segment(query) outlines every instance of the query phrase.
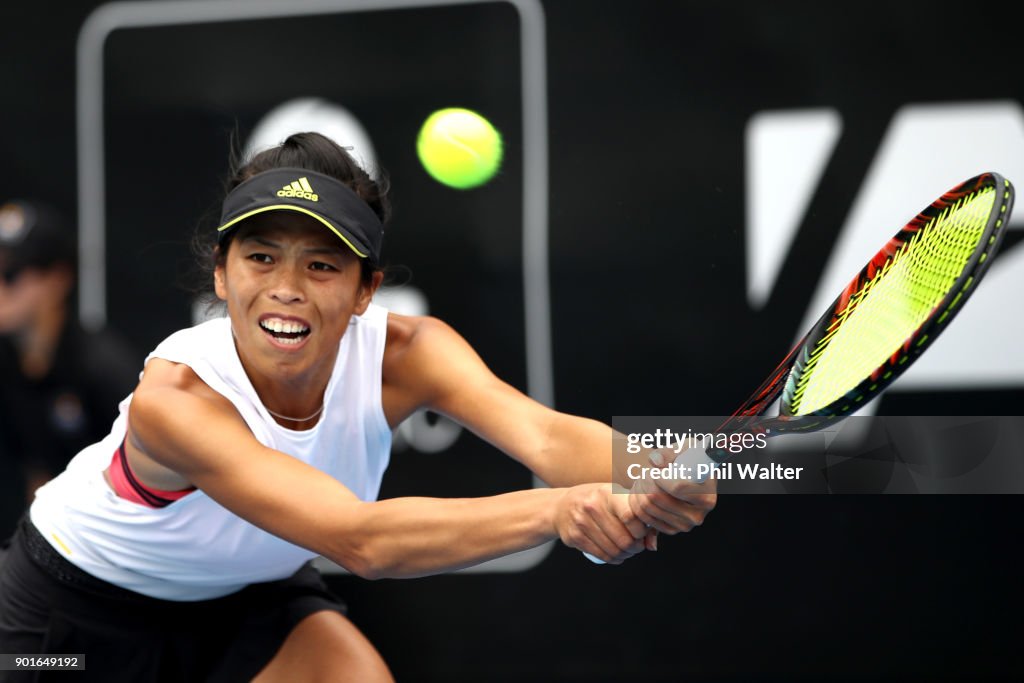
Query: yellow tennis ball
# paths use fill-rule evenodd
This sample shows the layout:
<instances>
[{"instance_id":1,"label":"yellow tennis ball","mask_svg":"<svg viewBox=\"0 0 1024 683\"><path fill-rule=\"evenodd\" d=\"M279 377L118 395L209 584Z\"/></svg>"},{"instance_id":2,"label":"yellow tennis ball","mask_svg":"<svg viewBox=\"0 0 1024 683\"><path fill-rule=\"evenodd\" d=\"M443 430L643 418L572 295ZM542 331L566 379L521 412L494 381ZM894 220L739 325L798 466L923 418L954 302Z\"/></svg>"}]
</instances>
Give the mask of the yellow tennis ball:
<instances>
[{"instance_id":1,"label":"yellow tennis ball","mask_svg":"<svg viewBox=\"0 0 1024 683\"><path fill-rule=\"evenodd\" d=\"M417 152L421 162L429 174L441 183L457 189L471 189L487 182L498 172L502 159L502 139L500 134L486 118L471 110L460 108L447 108L435 112L427 118L420 130L417 141Z\"/></svg>"}]
</instances>

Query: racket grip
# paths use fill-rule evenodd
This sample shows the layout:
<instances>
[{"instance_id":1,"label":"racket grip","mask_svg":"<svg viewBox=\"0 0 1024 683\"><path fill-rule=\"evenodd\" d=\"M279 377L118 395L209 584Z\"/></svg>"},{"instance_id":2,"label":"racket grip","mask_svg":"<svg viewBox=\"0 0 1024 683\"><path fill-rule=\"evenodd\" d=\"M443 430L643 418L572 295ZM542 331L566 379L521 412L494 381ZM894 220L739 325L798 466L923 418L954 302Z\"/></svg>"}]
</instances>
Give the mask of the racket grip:
<instances>
[{"instance_id":1,"label":"racket grip","mask_svg":"<svg viewBox=\"0 0 1024 683\"><path fill-rule=\"evenodd\" d=\"M715 461L710 458L704 450L697 448L690 448L678 455L674 462L681 467L686 467L688 472L696 483L702 484L710 478L712 473L710 465L714 465ZM582 554L593 563L601 565L606 564L604 561L589 553L583 552ZM698 465L709 465L709 467L705 467L706 472L700 472L698 475Z\"/></svg>"}]
</instances>

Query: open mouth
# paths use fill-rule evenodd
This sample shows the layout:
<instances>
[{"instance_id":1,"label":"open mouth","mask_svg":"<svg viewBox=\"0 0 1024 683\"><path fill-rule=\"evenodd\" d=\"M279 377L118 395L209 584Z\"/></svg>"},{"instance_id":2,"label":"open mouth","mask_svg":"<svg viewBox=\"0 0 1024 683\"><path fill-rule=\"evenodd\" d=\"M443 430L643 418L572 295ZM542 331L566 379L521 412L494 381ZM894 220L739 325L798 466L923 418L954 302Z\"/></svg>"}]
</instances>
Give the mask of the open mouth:
<instances>
[{"instance_id":1,"label":"open mouth","mask_svg":"<svg viewBox=\"0 0 1024 683\"><path fill-rule=\"evenodd\" d=\"M269 317L259 321L260 327L278 342L285 345L296 345L303 341L310 333L310 329L308 325L297 321L273 317Z\"/></svg>"}]
</instances>

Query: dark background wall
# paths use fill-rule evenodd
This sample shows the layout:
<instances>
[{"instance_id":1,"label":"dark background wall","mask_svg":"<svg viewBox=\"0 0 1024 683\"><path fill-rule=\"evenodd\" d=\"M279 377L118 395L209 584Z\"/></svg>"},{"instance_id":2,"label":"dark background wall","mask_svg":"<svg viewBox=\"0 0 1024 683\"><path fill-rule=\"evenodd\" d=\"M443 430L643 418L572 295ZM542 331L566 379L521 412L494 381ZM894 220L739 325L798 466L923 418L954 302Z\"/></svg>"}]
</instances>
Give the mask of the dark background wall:
<instances>
[{"instance_id":1,"label":"dark background wall","mask_svg":"<svg viewBox=\"0 0 1024 683\"><path fill-rule=\"evenodd\" d=\"M559 409L609 421L613 415L727 414L779 359L799 328L826 259L895 112L910 103L1022 102L1021 59L1003 19L977 9L912 2L895 4L594 2L565 0L542 3L546 20L552 323L555 397ZM1009 679L1021 676L1021 596L1015 558L1020 500L1015 496L858 496L725 496L703 527L619 568L593 567L573 551L558 547L537 567L521 573L458 574L411 581L331 580L350 601L352 614L403 680L720 680ZM111 35L104 52L109 322L144 350L189 321L190 299L179 286L187 271L189 231L216 205L232 132L244 139L262 115L282 100L311 94L341 102L364 122L394 183L397 210L388 253L430 301L431 312L455 324L502 377L525 389L520 229L523 182L518 18L507 4L119 31ZM76 213L75 40L94 3L44 3L8 6L0 30L0 196L41 196ZM759 111L823 108L839 111L845 125L775 288L762 309L745 297L746 125ZM449 105L476 106L506 134L508 161L496 182L471 194L446 190L425 176L412 154L416 128L430 110ZM465 434L446 453L397 452L382 494L480 495L531 485L528 473ZM1021 415L1024 410L1024 381L891 393L878 408L881 413ZM942 165L939 147L920 166ZM878 226L879 242L896 230L894 225ZM1013 254L1019 240L1011 235L1003 257ZM1019 316L1019 305L1007 300L1007 316Z\"/></svg>"}]
</instances>

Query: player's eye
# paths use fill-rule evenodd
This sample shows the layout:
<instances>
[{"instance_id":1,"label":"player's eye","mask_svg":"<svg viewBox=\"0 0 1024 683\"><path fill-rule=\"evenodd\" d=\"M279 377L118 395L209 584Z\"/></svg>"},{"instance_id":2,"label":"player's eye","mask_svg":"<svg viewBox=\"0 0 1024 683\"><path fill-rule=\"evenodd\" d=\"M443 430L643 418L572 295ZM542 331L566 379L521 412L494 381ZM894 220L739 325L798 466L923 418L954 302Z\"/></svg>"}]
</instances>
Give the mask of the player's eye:
<instances>
[{"instance_id":1,"label":"player's eye","mask_svg":"<svg viewBox=\"0 0 1024 683\"><path fill-rule=\"evenodd\" d=\"M273 262L271 256L267 254L261 253L253 253L246 257L250 260L263 264L269 264Z\"/></svg>"},{"instance_id":2,"label":"player's eye","mask_svg":"<svg viewBox=\"0 0 1024 683\"><path fill-rule=\"evenodd\" d=\"M336 267L330 264L323 262L317 261L310 264L310 268L315 271L326 272L335 271L338 269Z\"/></svg>"}]
</instances>

